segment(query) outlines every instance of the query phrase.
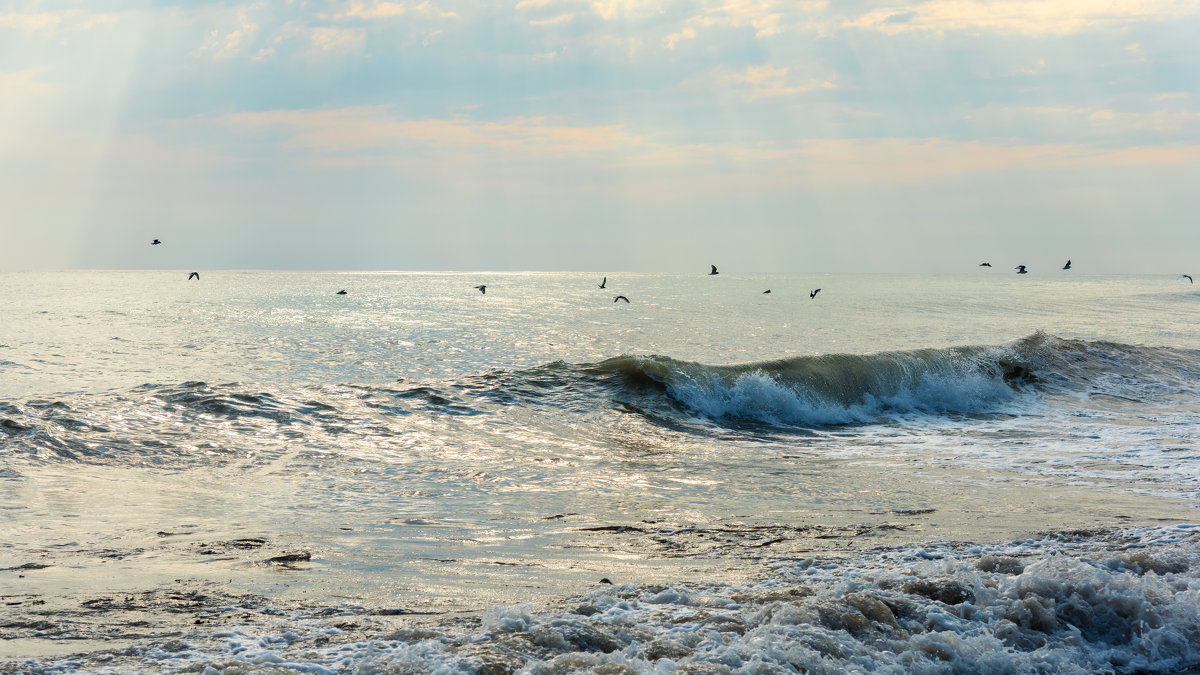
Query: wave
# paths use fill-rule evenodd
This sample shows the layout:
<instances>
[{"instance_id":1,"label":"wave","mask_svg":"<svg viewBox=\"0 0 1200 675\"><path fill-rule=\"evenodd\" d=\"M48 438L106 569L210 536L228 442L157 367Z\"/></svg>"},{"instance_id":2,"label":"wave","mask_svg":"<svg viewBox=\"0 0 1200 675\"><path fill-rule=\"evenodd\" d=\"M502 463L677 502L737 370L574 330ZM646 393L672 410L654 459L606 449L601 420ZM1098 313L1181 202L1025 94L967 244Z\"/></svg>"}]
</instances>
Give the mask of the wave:
<instances>
[{"instance_id":1,"label":"wave","mask_svg":"<svg viewBox=\"0 0 1200 675\"><path fill-rule=\"evenodd\" d=\"M1040 406L1100 401L1109 406L1153 405L1200 397L1200 352L1064 339L1039 333L1007 344L888 352L864 355L840 354L799 357L739 365L709 365L662 356L621 356L590 364L551 363L529 369L497 371L451 381L374 385L345 385L269 390L236 383L147 384L129 391L77 396L65 401L0 402L0 447L11 446L46 460L154 456L179 462L203 454L208 462L232 459L227 433L260 448L300 441L312 447L339 448L354 439L382 448L424 420L476 416L506 417L553 435L567 427L596 429L587 425L612 423L603 416L580 423L578 416L592 416L607 406L637 415L651 423L687 432L767 427L793 432L837 425L885 424L916 417L966 418L1024 414Z\"/></svg>"},{"instance_id":2,"label":"wave","mask_svg":"<svg viewBox=\"0 0 1200 675\"><path fill-rule=\"evenodd\" d=\"M975 413L993 410L1014 397L1019 386L1032 378L1023 366L977 358L966 349L887 353L867 356L845 354L799 358L734 366L713 366L661 357L621 357L596 364L594 371L618 376L629 390L658 389L672 402L692 414L712 420L751 420L770 424L829 425L876 422L883 416L917 412L936 413Z\"/></svg>"},{"instance_id":3,"label":"wave","mask_svg":"<svg viewBox=\"0 0 1200 675\"><path fill-rule=\"evenodd\" d=\"M658 356L622 356L583 368L587 374L617 382L623 390L641 395L656 390L686 412L715 421L748 420L772 424L815 426L879 422L892 417L920 413L977 415L1014 412L1014 406L1031 401L1037 394L1094 396L1105 395L1133 402L1196 390L1200 379L1198 352L1062 339L1040 333L1000 346L974 346L888 352L866 355L838 354L802 357L739 365L715 366Z\"/></svg>"}]
</instances>

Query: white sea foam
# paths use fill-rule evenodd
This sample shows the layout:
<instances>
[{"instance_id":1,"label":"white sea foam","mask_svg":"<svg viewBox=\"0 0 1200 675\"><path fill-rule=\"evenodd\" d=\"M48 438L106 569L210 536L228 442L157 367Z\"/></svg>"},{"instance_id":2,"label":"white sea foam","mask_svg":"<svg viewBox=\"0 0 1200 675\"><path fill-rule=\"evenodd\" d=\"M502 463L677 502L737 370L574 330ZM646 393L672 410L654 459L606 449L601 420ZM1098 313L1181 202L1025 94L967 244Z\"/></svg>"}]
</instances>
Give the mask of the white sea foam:
<instances>
[{"instance_id":1,"label":"white sea foam","mask_svg":"<svg viewBox=\"0 0 1200 675\"><path fill-rule=\"evenodd\" d=\"M842 403L811 389L782 381L779 376L756 370L737 375L731 382L715 373L695 378L680 378L668 386L669 394L687 407L706 417L751 419L776 424L822 425L874 422L889 416L902 416L914 413L985 413L1000 410L1016 396L1014 390L999 378L983 373L966 372L948 373L922 373L908 381L898 382L893 389L875 392L864 391L851 403Z\"/></svg>"},{"instance_id":2,"label":"white sea foam","mask_svg":"<svg viewBox=\"0 0 1200 675\"><path fill-rule=\"evenodd\" d=\"M1057 535L1004 545L957 547L944 544L874 551L849 559L780 560L770 565L763 580L751 585L680 583L663 586L603 585L560 610L536 610L529 605L492 609L473 627L430 626L339 642L340 630L320 626L314 619L296 619L292 631L266 635L243 634L236 630L138 649L101 660L22 664L29 673L171 671L229 675L255 672L458 673L518 671L536 675L559 673L805 672L816 673L1171 673L1200 665L1200 526L1182 525L1085 536Z\"/></svg>"}]
</instances>

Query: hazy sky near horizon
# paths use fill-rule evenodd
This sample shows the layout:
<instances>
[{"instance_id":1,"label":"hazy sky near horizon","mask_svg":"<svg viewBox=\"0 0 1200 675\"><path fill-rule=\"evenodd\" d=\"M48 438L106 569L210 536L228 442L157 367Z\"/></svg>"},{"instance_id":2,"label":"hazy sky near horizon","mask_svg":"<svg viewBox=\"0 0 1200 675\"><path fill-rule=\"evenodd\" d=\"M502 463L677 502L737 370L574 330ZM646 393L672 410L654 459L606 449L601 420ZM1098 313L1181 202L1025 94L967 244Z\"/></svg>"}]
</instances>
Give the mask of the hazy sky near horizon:
<instances>
[{"instance_id":1,"label":"hazy sky near horizon","mask_svg":"<svg viewBox=\"0 0 1200 675\"><path fill-rule=\"evenodd\" d=\"M1071 257L1078 272L1200 272L1200 2L1175 0L786 1L520 0L513 2L211 2L0 0L0 220L4 243L0 269L81 268L427 269L705 271L711 262L730 272L971 271L979 261L1051 272Z\"/></svg>"}]
</instances>

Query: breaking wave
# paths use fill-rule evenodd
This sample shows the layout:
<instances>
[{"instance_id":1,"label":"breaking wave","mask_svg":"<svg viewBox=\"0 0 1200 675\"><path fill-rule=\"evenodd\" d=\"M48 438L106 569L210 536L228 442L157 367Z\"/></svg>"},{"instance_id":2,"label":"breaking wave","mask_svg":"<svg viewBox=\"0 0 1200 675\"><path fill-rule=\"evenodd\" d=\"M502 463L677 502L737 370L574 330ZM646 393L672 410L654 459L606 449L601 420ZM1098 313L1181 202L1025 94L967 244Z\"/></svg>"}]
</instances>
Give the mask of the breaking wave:
<instances>
[{"instance_id":1,"label":"breaking wave","mask_svg":"<svg viewBox=\"0 0 1200 675\"><path fill-rule=\"evenodd\" d=\"M1062 339L1039 333L1005 345L912 350L863 355L839 354L801 357L744 365L712 366L660 356L621 356L586 368L589 373L619 380L622 387L633 392L658 391L687 412L714 420L752 420L771 424L828 425L877 422L912 413L961 414L970 415L1013 412L1015 403L1032 400L1029 394L1084 396L1100 395L1135 401L1195 390L1200 380L1196 352Z\"/></svg>"},{"instance_id":2,"label":"breaking wave","mask_svg":"<svg viewBox=\"0 0 1200 675\"><path fill-rule=\"evenodd\" d=\"M203 455L209 463L230 456L229 434L255 442L302 442L311 447L340 447L357 437L365 445L384 448L405 433L415 419L524 415L522 422L552 430L607 406L638 415L652 423L695 432L711 425L732 428L754 425L796 429L855 424L888 424L915 416L965 418L1020 414L1061 401L1074 408L1091 399L1118 406L1167 404L1200 396L1200 352L1063 339L1039 333L1007 344L888 352L867 355L837 354L800 357L748 364L714 366L662 356L621 356L591 364L552 363L529 369L496 371L456 380L377 386L352 384L265 389L237 383L147 384L129 391L79 395L67 400L0 401L0 447L9 446L44 460L157 456L186 462ZM606 424L604 416L585 422Z\"/></svg>"}]
</instances>

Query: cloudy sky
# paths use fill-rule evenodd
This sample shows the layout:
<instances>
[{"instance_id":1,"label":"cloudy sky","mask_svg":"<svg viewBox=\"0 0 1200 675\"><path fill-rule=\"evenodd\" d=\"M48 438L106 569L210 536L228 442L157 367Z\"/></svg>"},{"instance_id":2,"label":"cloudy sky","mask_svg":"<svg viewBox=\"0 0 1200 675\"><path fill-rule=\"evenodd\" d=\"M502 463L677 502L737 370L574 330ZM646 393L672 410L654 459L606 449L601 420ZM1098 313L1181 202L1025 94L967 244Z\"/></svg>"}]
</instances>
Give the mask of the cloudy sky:
<instances>
[{"instance_id":1,"label":"cloudy sky","mask_svg":"<svg viewBox=\"0 0 1200 675\"><path fill-rule=\"evenodd\" d=\"M208 2L0 0L0 268L652 270L686 271L717 263L729 272L971 271L979 261L1055 269L1070 256L1079 272L1200 272L1200 5L1192 0L944 0L883 2L800 0L520 0L513 2L421 2L297 0L248 3Z\"/></svg>"}]
</instances>

